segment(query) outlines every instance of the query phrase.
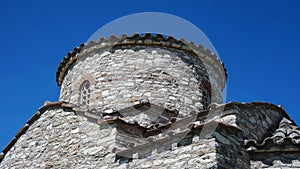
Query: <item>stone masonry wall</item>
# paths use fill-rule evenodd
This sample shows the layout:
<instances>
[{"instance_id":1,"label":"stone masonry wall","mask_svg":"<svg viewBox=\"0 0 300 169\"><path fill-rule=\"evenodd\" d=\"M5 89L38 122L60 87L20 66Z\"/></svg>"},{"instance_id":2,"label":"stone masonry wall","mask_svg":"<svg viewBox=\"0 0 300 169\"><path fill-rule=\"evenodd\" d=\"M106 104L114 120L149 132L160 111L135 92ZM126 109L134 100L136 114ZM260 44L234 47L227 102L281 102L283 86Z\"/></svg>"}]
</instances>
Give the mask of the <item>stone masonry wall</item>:
<instances>
[{"instance_id":1,"label":"stone masonry wall","mask_svg":"<svg viewBox=\"0 0 300 169\"><path fill-rule=\"evenodd\" d=\"M266 104L262 103L256 104L256 102L251 103L230 103L226 105L221 105L215 109L216 111L212 111L208 117L204 116L198 119L200 121L205 121L214 120L222 122L242 129L244 138L247 139L254 139L258 141L258 142L262 142L265 137L271 136L273 131L278 127L279 123L284 116L283 111L281 108L271 104Z\"/></svg>"},{"instance_id":2,"label":"stone masonry wall","mask_svg":"<svg viewBox=\"0 0 300 169\"><path fill-rule=\"evenodd\" d=\"M216 168L218 163L217 162L217 154L215 149L216 143L214 138L207 139L195 140L191 144L182 146L174 146L169 150L158 153L158 151L153 151L151 155L141 159L137 156L133 158L132 162L119 164L118 162L112 165L105 165L100 169L119 168L137 168L135 169L144 168L149 168L147 169L153 168L157 169L164 168L172 168L177 169L186 168L190 168L194 169L199 168Z\"/></svg>"},{"instance_id":3,"label":"stone masonry wall","mask_svg":"<svg viewBox=\"0 0 300 169\"><path fill-rule=\"evenodd\" d=\"M250 164L248 154L245 150L243 143L245 129L240 130L233 125L231 118L238 121L239 119L238 115L242 115L241 112L251 111L239 103L231 109L226 108L223 118L223 123L218 125L212 136L204 138L199 138L199 133L202 129L193 129L192 136L189 134L181 141L177 139L171 141L174 137L170 137L171 140L157 146L157 150L150 145L140 146L144 150L140 149L137 154L133 154L131 162L125 162L116 155L116 149L118 132L114 125L110 126L101 123L96 123L70 109L63 109L59 107L50 107L42 113L41 117L35 121L8 152L1 163L0 168L93 168L101 166L103 168L177 168L215 168L219 167L240 168L249 168ZM266 155L251 157L251 168L269 167L299 167L299 160L298 155L286 153L282 154L268 153L268 158L264 158ZM254 108L252 113L248 112L250 117L257 115ZM260 110L268 111L271 113L271 109L260 107ZM277 113L272 112L273 114L264 113L270 118ZM271 164L264 160L272 161ZM202 125L204 121L197 124ZM151 149L149 153L145 150ZM272 110L280 114L279 111Z\"/></svg>"},{"instance_id":4,"label":"stone masonry wall","mask_svg":"<svg viewBox=\"0 0 300 169\"><path fill-rule=\"evenodd\" d=\"M278 168L300 168L300 153L298 152L288 152L284 153L280 152L270 152L266 153L256 153L252 155L251 166L251 168L255 169L260 168L273 168L271 169Z\"/></svg>"},{"instance_id":5,"label":"stone masonry wall","mask_svg":"<svg viewBox=\"0 0 300 169\"><path fill-rule=\"evenodd\" d=\"M246 169L250 168L250 160L247 152L246 151L242 134L242 131L238 131L232 130L229 128L217 128L217 131L214 132L216 139L217 144L216 145L217 156L218 162L218 166L221 168L241 168Z\"/></svg>"},{"instance_id":6,"label":"stone masonry wall","mask_svg":"<svg viewBox=\"0 0 300 169\"><path fill-rule=\"evenodd\" d=\"M161 152L157 151L153 151L150 156L141 159L137 156L133 157L132 162L127 163L123 163L117 159L113 149L115 142L116 131L113 127L109 128L105 127L103 128L99 125L88 121L84 117L77 115L73 112L59 108L51 108L43 113L40 118L31 125L25 134L20 137L16 143L5 156L0 165L0 168L102 168L100 169L116 168L197 168L201 167L206 168L215 168L217 165L217 158L215 138L200 139L196 135L190 144L182 145L172 146L170 150L166 150Z\"/></svg>"},{"instance_id":7,"label":"stone masonry wall","mask_svg":"<svg viewBox=\"0 0 300 169\"><path fill-rule=\"evenodd\" d=\"M110 163L114 162L115 158L113 154L109 154L114 144L114 136L115 130L110 128L101 130L99 125L90 122L85 118L74 114L74 112L69 111L58 108L56 109L47 110L42 114L40 118L31 125L25 134L20 137L16 143L5 156L4 160L0 163L0 168L96 168L99 164L99 160L103 163Z\"/></svg>"},{"instance_id":8,"label":"stone masonry wall","mask_svg":"<svg viewBox=\"0 0 300 169\"><path fill-rule=\"evenodd\" d=\"M238 111L236 119L236 123L242 130L243 128L245 138L258 140L258 142L260 142L265 138L271 135L272 135L272 131L273 131L277 128L280 121L283 117L283 115L277 110L276 110L262 106L258 106L250 109L248 108L245 109L237 108Z\"/></svg>"},{"instance_id":9,"label":"stone masonry wall","mask_svg":"<svg viewBox=\"0 0 300 169\"><path fill-rule=\"evenodd\" d=\"M204 80L209 82L208 74L206 72L205 67L198 57L186 52L174 49L159 47L135 46L134 50L130 49L118 49L113 51L109 48L96 50L81 57L77 62L68 72L64 79L61 89L60 99L79 106L79 87L84 80L88 80L92 83L90 87L91 91L89 109L96 109L99 111L110 112L115 109L119 110L123 108L131 106L138 100L147 98L151 103L171 109L179 109L185 114L195 107L200 110L203 109L202 101L203 93L199 88L199 84Z\"/></svg>"},{"instance_id":10,"label":"stone masonry wall","mask_svg":"<svg viewBox=\"0 0 300 169\"><path fill-rule=\"evenodd\" d=\"M300 168L300 153L298 152L285 152L287 153L279 152L270 152L266 153L256 153L252 155L251 166L251 168L295 168Z\"/></svg>"}]
</instances>

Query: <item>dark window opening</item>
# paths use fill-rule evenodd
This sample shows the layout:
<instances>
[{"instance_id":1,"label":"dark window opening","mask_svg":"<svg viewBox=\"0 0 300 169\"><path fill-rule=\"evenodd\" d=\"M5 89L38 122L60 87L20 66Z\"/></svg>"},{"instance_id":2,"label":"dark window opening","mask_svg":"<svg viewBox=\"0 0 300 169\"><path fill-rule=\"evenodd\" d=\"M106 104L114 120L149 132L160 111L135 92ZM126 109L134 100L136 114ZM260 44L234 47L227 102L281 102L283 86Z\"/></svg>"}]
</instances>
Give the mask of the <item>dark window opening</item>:
<instances>
[{"instance_id":1,"label":"dark window opening","mask_svg":"<svg viewBox=\"0 0 300 169\"><path fill-rule=\"evenodd\" d=\"M132 162L133 159L132 156L127 157L127 156L116 155L115 158L115 162L119 161L119 164L127 163Z\"/></svg>"},{"instance_id":2,"label":"dark window opening","mask_svg":"<svg viewBox=\"0 0 300 169\"><path fill-rule=\"evenodd\" d=\"M178 147L183 146L189 145L192 144L193 137L190 135L187 136L183 139L177 144Z\"/></svg>"},{"instance_id":3,"label":"dark window opening","mask_svg":"<svg viewBox=\"0 0 300 169\"><path fill-rule=\"evenodd\" d=\"M203 108L203 109L207 109L209 106L211 102L211 99L209 91L206 89L204 89L202 90L203 94L202 100Z\"/></svg>"}]
</instances>

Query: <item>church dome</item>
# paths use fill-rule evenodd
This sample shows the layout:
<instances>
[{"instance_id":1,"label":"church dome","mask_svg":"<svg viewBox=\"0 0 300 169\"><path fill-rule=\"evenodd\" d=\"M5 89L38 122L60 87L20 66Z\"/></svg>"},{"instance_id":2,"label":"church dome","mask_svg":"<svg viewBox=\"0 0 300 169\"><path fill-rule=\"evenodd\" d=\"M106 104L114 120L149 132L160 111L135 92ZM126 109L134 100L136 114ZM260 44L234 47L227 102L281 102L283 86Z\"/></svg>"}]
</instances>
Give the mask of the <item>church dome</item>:
<instances>
[{"instance_id":1,"label":"church dome","mask_svg":"<svg viewBox=\"0 0 300 169\"><path fill-rule=\"evenodd\" d=\"M79 107L96 110L100 112L110 112L132 106L145 99L151 103L172 110L178 110L182 116L193 109L202 110L207 108L211 102L222 103L222 91L226 82L226 71L222 63L217 56L208 50L205 50L201 45L197 46L193 42L187 43L184 39L178 40L170 36L146 33L147 34L135 34L131 36L123 35L121 37L111 36L107 39L101 37L97 42L91 41L86 44L82 44L67 55L60 63L57 72L57 82L61 89L60 94L60 100L68 102Z\"/></svg>"}]
</instances>

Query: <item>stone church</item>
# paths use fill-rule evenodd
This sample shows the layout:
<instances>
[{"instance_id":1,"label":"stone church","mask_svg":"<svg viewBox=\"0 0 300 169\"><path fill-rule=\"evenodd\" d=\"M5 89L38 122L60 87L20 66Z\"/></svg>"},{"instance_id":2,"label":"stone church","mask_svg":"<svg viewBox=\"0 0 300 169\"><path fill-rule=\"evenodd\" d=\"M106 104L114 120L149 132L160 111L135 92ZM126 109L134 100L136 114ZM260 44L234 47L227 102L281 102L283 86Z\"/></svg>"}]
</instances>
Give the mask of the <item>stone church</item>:
<instances>
[{"instance_id":1,"label":"stone church","mask_svg":"<svg viewBox=\"0 0 300 169\"><path fill-rule=\"evenodd\" d=\"M58 102L46 102L26 123L2 151L0 155L0 168L97 168L101 169L120 168L177 168L181 169L204 168L226 168L230 169L239 168L243 169L252 168L300 168L300 129L284 110L281 106L263 102L241 103L235 102L223 103L222 92L226 84L227 74L224 65L216 55L199 45L169 36L148 33L141 34L114 36L83 44L67 54L58 66L56 78L60 91L60 96Z\"/></svg>"}]
</instances>

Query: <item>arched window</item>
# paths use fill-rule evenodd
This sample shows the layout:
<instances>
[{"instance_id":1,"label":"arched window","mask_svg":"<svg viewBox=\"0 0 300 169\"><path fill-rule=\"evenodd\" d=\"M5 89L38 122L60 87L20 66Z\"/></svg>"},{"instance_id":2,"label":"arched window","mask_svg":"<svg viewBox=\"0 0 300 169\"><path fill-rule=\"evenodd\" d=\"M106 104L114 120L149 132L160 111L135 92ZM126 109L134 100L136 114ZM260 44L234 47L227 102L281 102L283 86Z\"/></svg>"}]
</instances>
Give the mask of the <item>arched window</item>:
<instances>
[{"instance_id":1,"label":"arched window","mask_svg":"<svg viewBox=\"0 0 300 169\"><path fill-rule=\"evenodd\" d=\"M209 82L204 80L203 82L202 80L199 86L199 88L202 92L202 101L203 109L207 109L211 103L211 86Z\"/></svg>"},{"instance_id":2,"label":"arched window","mask_svg":"<svg viewBox=\"0 0 300 169\"><path fill-rule=\"evenodd\" d=\"M91 93L90 86L90 82L86 80L86 81L83 82L80 87L80 105L84 106L88 106L89 105L90 93Z\"/></svg>"},{"instance_id":3,"label":"arched window","mask_svg":"<svg viewBox=\"0 0 300 169\"><path fill-rule=\"evenodd\" d=\"M202 102L204 110L205 108L206 110L209 106L211 102L211 100L210 93L208 89L204 88L203 90L202 88L203 93Z\"/></svg>"}]
</instances>

